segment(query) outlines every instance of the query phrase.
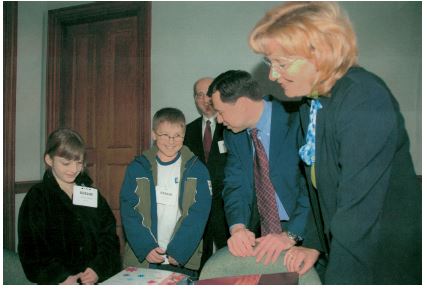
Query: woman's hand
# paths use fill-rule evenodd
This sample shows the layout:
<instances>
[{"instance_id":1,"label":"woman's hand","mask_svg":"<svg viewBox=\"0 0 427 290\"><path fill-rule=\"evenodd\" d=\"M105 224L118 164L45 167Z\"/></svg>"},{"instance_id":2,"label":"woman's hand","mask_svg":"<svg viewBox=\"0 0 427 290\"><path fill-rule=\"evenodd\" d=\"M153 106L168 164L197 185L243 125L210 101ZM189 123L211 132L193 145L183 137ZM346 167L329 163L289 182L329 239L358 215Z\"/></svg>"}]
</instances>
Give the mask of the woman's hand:
<instances>
[{"instance_id":1,"label":"woman's hand","mask_svg":"<svg viewBox=\"0 0 427 290\"><path fill-rule=\"evenodd\" d=\"M291 247L286 253L284 259L284 264L287 268L289 272L296 272L300 275L304 274L313 267L319 256L320 252L314 249L302 247Z\"/></svg>"}]
</instances>

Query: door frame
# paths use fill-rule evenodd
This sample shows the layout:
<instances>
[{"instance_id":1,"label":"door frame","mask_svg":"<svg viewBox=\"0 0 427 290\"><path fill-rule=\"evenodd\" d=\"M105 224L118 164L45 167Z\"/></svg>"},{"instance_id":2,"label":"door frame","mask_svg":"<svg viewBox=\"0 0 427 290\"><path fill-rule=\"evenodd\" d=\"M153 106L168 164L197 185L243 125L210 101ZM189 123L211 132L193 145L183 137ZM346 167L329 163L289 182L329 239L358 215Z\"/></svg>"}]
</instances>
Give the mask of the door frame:
<instances>
[{"instance_id":1,"label":"door frame","mask_svg":"<svg viewBox=\"0 0 427 290\"><path fill-rule=\"evenodd\" d=\"M137 154L141 154L146 149L150 146L151 118L151 66L150 62L151 58L151 2L124 2L101 2L81 5L65 8L50 10L48 14L48 43L47 66L46 119L46 136L61 124L60 107L60 94L62 42L63 33L67 26L109 19L120 18L130 16L136 16L138 29L137 41L139 49L138 54L138 76L137 93L139 96L139 119L136 121L139 126L138 150Z\"/></svg>"},{"instance_id":2,"label":"door frame","mask_svg":"<svg viewBox=\"0 0 427 290\"><path fill-rule=\"evenodd\" d=\"M18 2L13 2L9 1L3 3L3 23L4 27L3 44L4 44L3 51L3 116L3 178L3 247L15 251L15 192L14 188L15 182L15 139L16 109L16 88L17 66L17 30Z\"/></svg>"}]
</instances>

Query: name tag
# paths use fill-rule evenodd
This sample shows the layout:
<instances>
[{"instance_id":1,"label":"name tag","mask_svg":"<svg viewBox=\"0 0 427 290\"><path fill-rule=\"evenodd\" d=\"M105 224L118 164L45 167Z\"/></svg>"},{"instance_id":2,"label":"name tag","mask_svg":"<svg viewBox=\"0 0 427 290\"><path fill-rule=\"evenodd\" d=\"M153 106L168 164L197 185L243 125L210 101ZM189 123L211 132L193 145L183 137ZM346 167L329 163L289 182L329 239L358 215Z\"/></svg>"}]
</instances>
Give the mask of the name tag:
<instances>
[{"instance_id":1,"label":"name tag","mask_svg":"<svg viewBox=\"0 0 427 290\"><path fill-rule=\"evenodd\" d=\"M221 154L226 153L227 153L227 149L225 145L224 140L220 140L222 141L218 141L218 145L219 151Z\"/></svg>"},{"instance_id":2,"label":"name tag","mask_svg":"<svg viewBox=\"0 0 427 290\"><path fill-rule=\"evenodd\" d=\"M98 193L97 189L88 187L80 186L75 185L73 189L73 204L75 205L91 207L97 208Z\"/></svg>"},{"instance_id":3,"label":"name tag","mask_svg":"<svg viewBox=\"0 0 427 290\"><path fill-rule=\"evenodd\" d=\"M156 200L158 204L170 205L174 205L176 202L172 192L168 191L167 190L166 188L158 186L156 186Z\"/></svg>"}]
</instances>

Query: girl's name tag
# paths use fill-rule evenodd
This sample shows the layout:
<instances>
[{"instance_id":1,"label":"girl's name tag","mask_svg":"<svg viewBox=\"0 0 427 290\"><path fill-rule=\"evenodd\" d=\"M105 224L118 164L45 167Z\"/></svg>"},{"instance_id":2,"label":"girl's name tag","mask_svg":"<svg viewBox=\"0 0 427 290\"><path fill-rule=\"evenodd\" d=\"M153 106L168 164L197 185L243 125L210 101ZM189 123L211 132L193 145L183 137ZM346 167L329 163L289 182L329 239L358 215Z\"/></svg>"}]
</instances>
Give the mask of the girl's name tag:
<instances>
[{"instance_id":1,"label":"girl's name tag","mask_svg":"<svg viewBox=\"0 0 427 290\"><path fill-rule=\"evenodd\" d=\"M97 189L89 187L79 186L75 185L73 191L73 204L83 206L92 207L96 208L97 206L98 193Z\"/></svg>"}]
</instances>

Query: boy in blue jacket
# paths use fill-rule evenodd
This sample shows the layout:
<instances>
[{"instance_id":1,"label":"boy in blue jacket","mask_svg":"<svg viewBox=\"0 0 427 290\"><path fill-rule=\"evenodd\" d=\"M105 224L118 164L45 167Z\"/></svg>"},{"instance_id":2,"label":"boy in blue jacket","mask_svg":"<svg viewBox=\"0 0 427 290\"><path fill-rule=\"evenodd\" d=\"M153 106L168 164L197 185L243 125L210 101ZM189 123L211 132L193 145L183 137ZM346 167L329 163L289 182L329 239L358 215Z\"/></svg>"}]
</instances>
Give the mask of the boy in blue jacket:
<instances>
[{"instance_id":1,"label":"boy in blue jacket","mask_svg":"<svg viewBox=\"0 0 427 290\"><path fill-rule=\"evenodd\" d=\"M130 266L156 268L187 274L192 277L197 277L197 270L199 269L202 251L202 237L209 214L211 205L211 188L208 170L202 163L183 143L186 125L184 114L179 110L174 108L164 108L155 113L153 118L152 131L153 146L135 159L128 167L123 182L120 195L120 205L122 222L127 242L124 257L124 266Z\"/></svg>"}]
</instances>

